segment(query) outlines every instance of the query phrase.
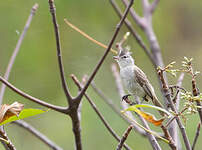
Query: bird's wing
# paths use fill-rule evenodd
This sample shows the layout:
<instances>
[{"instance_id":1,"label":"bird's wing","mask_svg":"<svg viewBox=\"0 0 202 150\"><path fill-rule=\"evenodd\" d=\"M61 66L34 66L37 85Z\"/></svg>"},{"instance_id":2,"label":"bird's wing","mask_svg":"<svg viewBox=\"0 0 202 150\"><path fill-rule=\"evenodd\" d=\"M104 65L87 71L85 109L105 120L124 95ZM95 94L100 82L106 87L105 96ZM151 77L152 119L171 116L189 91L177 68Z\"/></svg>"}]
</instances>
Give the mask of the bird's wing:
<instances>
[{"instance_id":1,"label":"bird's wing","mask_svg":"<svg viewBox=\"0 0 202 150\"><path fill-rule=\"evenodd\" d=\"M134 71L135 75L135 79L140 86L142 87L146 94L147 95L152 99L154 98L154 95L153 90L150 83L149 84L149 80L148 80L146 75L145 74L141 69L136 66L135 67Z\"/></svg>"}]
</instances>

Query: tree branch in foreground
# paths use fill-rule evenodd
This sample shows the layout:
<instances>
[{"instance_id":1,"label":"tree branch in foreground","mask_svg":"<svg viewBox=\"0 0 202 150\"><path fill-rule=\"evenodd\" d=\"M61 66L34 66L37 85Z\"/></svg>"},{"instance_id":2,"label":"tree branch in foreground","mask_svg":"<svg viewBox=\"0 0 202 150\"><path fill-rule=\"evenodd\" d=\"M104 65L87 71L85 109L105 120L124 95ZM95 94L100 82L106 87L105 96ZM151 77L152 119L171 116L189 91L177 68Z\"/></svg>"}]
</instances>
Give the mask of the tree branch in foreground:
<instances>
[{"instance_id":1,"label":"tree branch in foreground","mask_svg":"<svg viewBox=\"0 0 202 150\"><path fill-rule=\"evenodd\" d=\"M37 138L40 140L49 147L54 150L63 150L62 148L57 145L52 141L49 139L43 134L36 129L32 126L26 122L22 120L17 120L19 121L14 121L13 123L23 128L32 134Z\"/></svg>"},{"instance_id":2,"label":"tree branch in foreground","mask_svg":"<svg viewBox=\"0 0 202 150\"><path fill-rule=\"evenodd\" d=\"M16 150L16 149L12 143L11 142L6 133L3 129L1 129L0 132L0 136L8 142L4 142L5 145L7 149L12 150ZM4 127L0 127L2 128Z\"/></svg>"},{"instance_id":3,"label":"tree branch in foreground","mask_svg":"<svg viewBox=\"0 0 202 150\"><path fill-rule=\"evenodd\" d=\"M60 38L58 26L56 17L56 13L55 9L54 0L49 0L50 12L52 16L52 20L54 27L56 42L57 50L57 54L59 67L61 80L63 89L66 96L67 100L69 104L72 103L72 98L69 92L65 78L64 71L64 69L62 61L62 56L60 42Z\"/></svg>"},{"instance_id":4,"label":"tree branch in foreground","mask_svg":"<svg viewBox=\"0 0 202 150\"><path fill-rule=\"evenodd\" d=\"M129 134L133 127L131 124L124 133L120 141L120 142L117 147L117 150L121 150L123 146L123 145L127 138Z\"/></svg>"},{"instance_id":5,"label":"tree branch in foreground","mask_svg":"<svg viewBox=\"0 0 202 150\"><path fill-rule=\"evenodd\" d=\"M104 125L115 139L118 141L120 141L120 138L110 126L100 112L97 108L95 104L91 99L85 92L84 95L90 104L91 106L98 116L103 123ZM76 77L76 76L72 74L71 77L73 80L75 84L76 84L80 91L82 89L83 85L81 85L79 81ZM132 149L128 146L129 145L124 144L124 147L128 150Z\"/></svg>"},{"instance_id":6,"label":"tree branch in foreground","mask_svg":"<svg viewBox=\"0 0 202 150\"><path fill-rule=\"evenodd\" d=\"M36 98L29 95L20 90L11 84L2 77L0 75L0 82L4 83L4 84L10 88L12 90L23 97L30 100L43 106L47 107L56 111L61 112L67 114L68 112L67 113L68 108L66 107L62 107L53 105L48 103Z\"/></svg>"},{"instance_id":7,"label":"tree branch in foreground","mask_svg":"<svg viewBox=\"0 0 202 150\"><path fill-rule=\"evenodd\" d=\"M196 149L195 148L196 143L198 139L200 133L201 123L199 123L197 127L197 129L194 139L192 146L192 150Z\"/></svg>"},{"instance_id":8,"label":"tree branch in foreground","mask_svg":"<svg viewBox=\"0 0 202 150\"><path fill-rule=\"evenodd\" d=\"M99 69L103 63L107 55L111 49L112 46L117 36L124 21L125 20L130 9L133 4L134 0L131 0L126 9L123 16L118 24L117 23L116 29L112 38L108 46L108 47L103 56L98 63L93 72L89 78L89 79L85 85L84 86L80 93L76 98L77 101L81 101L81 99L88 87L95 76Z\"/></svg>"},{"instance_id":9,"label":"tree branch in foreground","mask_svg":"<svg viewBox=\"0 0 202 150\"><path fill-rule=\"evenodd\" d=\"M168 86L165 80L163 75L164 71L163 69L159 69L158 72L160 79L162 83L162 87L164 92L164 95L167 99L170 104L170 106L172 110L175 114L178 114L178 112L172 100L170 91L169 90ZM176 118L175 116L178 125L180 129L184 142L185 145L187 150L191 150L191 146L185 130L185 128L182 123L178 115L176 115Z\"/></svg>"}]
</instances>

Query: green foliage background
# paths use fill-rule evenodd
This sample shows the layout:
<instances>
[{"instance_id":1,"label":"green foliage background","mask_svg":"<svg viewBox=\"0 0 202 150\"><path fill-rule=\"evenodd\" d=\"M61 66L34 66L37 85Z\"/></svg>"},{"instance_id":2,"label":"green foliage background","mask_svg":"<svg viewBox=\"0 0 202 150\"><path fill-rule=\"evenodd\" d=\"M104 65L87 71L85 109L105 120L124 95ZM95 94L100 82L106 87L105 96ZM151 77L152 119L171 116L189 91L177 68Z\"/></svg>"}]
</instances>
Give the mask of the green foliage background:
<instances>
[{"instance_id":1,"label":"green foliage background","mask_svg":"<svg viewBox=\"0 0 202 150\"><path fill-rule=\"evenodd\" d=\"M47 0L22 0L16 1L12 0L0 1L0 72L3 76L10 57L19 37L16 31L21 32L24 26L26 20L30 13L31 8L37 1L39 8L33 20L23 43L10 77L9 81L17 87L33 96L40 98L48 102L59 105L66 105L66 100L62 90L59 75L56 54L56 48L53 28ZM108 1L94 0L56 0L57 16L60 30L63 58L65 73L69 87L74 96L77 94L77 88L70 79L69 74L74 73L80 78L85 74L89 75L97 62L105 50L92 43L71 29L64 23L63 19L66 18L71 22L96 39L107 44L111 38L117 24L119 20ZM171 1L161 1L154 15L153 23L155 31L161 47L164 60L166 64L174 60L180 64L184 56L194 57L194 67L201 71L202 43L201 29L202 23L200 19L202 14L202 1L191 1L173 0ZM66 150L70 150L74 148L74 140L72 132L71 119L54 111L50 111L44 114L26 120L56 143ZM117 143L108 132L89 105L85 99L83 99L82 114L82 137L84 149L88 150L115 149ZM5 126L9 136L17 149L24 150L48 150L47 146L43 144L29 133L13 124ZM114 100L117 105L121 104L110 68L113 61L112 54L109 54L103 66L96 76L95 81L98 87L102 89L107 96ZM147 57L131 35L127 44L131 46L133 54L137 65L141 67L146 73L154 86L159 98L160 94L155 71ZM99 109L117 133L121 136L128 125L121 119L89 88L88 93L93 99ZM142 137L137 132L132 132L129 137L128 143L132 148L150 150L151 148L147 139ZM44 108L19 96L7 88L3 103L10 103L17 101L25 104L25 108ZM197 114L190 117L186 125L188 137L193 141L197 124L199 121ZM190 91L191 85L190 77L186 77L183 85ZM137 0L134 7L141 15L141 3ZM124 25L118 37L118 41L127 30ZM145 36L134 23L134 25L147 44ZM202 88L201 79L201 75L198 76L198 85L200 89ZM172 85L177 80L169 76ZM198 141L196 149L200 149L202 143ZM162 141L160 145L165 145ZM1 145L0 149L4 149ZM199 141L202 140L201 136Z\"/></svg>"}]
</instances>

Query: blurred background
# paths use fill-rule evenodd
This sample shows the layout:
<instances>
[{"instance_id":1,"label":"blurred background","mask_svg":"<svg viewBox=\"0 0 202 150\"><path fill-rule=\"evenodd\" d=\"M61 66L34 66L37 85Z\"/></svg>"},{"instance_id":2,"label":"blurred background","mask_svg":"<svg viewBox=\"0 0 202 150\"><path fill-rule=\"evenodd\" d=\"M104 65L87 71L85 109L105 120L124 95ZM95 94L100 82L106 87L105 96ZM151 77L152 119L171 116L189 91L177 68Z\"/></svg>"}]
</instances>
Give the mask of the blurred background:
<instances>
[{"instance_id":1,"label":"blurred background","mask_svg":"<svg viewBox=\"0 0 202 150\"><path fill-rule=\"evenodd\" d=\"M53 104L64 106L66 105L66 100L62 89L58 69L55 40L53 27L49 10L48 0L43 1L39 0L22 0L18 1L10 0L0 2L0 72L2 76L6 69L8 62L19 37L18 33L22 31L31 9L34 4L38 3L39 7L24 40L12 70L9 81L15 86L31 95ZM71 80L69 75L73 73L80 79L85 74L90 75L98 60L103 55L104 49L91 42L73 30L64 23L64 18L66 18L72 23L99 41L106 44L110 41L119 20L108 0L101 1L99 0L55 0L57 11L57 18L60 31L63 59L67 81L72 94L74 97L77 93L77 88ZM173 1L160 1L153 18L154 29L161 47L164 63L167 64L172 61L176 61L179 67L184 56L194 57L194 69L201 71L202 55L202 23L201 19L202 11L202 1ZM50 111L44 114L26 119L32 125L47 136L56 143L66 150L70 150L74 149L74 140L70 118L62 114L52 111ZM82 139L84 150L116 149L117 141L112 137L89 105L87 101L83 98L82 113ZM111 70L111 64L115 63L110 53L95 78L95 83L108 97L112 99L116 105L120 106L120 100ZM48 150L49 148L29 133L13 124L10 124L5 127L11 140L18 150ZM148 58L131 35L126 44L130 46L137 65L143 69L152 83L159 98L161 96L155 70ZM88 92L106 119L118 134L122 135L128 125L104 103L102 99L95 94L91 87ZM127 141L130 146L135 149L151 150L151 147L147 139L132 131ZM3 103L10 103L17 101L25 104L25 108L44 108L21 97L7 88L5 94ZM198 114L188 116L186 127L189 138L192 144L195 133L197 124L199 121ZM186 75L183 85L187 90L191 90L191 84L190 77ZM119 41L128 29L123 25L116 42ZM135 1L135 8L140 15L141 13L141 2ZM135 23L134 26L142 37L146 44L148 43L144 35ZM175 84L177 78L168 76L170 84ZM202 89L201 79L201 75L197 78L198 88ZM202 145L199 141L195 148L199 150ZM163 142L159 142L164 148L168 147ZM0 149L4 148L0 144ZM198 140L201 141L202 137ZM121 3L117 0L120 5Z\"/></svg>"}]
</instances>

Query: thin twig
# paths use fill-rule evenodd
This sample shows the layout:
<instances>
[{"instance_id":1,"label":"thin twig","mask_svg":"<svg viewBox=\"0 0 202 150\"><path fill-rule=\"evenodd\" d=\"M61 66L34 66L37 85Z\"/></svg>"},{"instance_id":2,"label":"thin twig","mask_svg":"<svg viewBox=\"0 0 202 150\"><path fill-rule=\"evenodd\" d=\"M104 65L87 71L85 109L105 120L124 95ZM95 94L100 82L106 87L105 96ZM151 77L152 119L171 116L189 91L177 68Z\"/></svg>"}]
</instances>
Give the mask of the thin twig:
<instances>
[{"instance_id":1,"label":"thin twig","mask_svg":"<svg viewBox=\"0 0 202 150\"><path fill-rule=\"evenodd\" d=\"M65 79L64 70L63 64L62 61L62 56L60 42L60 38L58 26L56 17L56 13L55 9L54 0L49 0L49 2L50 12L52 16L52 20L54 27L56 42L57 50L57 54L59 67L61 80L63 89L66 96L67 100L69 104L72 103L72 98L68 89L67 84Z\"/></svg>"},{"instance_id":2,"label":"thin twig","mask_svg":"<svg viewBox=\"0 0 202 150\"><path fill-rule=\"evenodd\" d=\"M120 138L110 126L107 122L103 116L97 108L95 104L91 99L85 92L84 95L90 104L91 106L98 116L103 123L104 125L114 138L118 141L120 141L121 138ZM72 74L71 77L72 78L74 82L77 86L79 89L80 90L82 89L83 85L81 85L79 81L76 77L76 76ZM128 150L132 149L128 146L129 145L124 144L124 147Z\"/></svg>"},{"instance_id":3,"label":"thin twig","mask_svg":"<svg viewBox=\"0 0 202 150\"><path fill-rule=\"evenodd\" d=\"M95 92L96 93L103 99L106 104L110 106L115 113L119 114L119 116L122 116L120 112L121 110L114 104L112 100L105 96L105 95L102 90L101 92L101 88L100 90L96 85L94 81L92 81L91 86Z\"/></svg>"},{"instance_id":4,"label":"thin twig","mask_svg":"<svg viewBox=\"0 0 202 150\"><path fill-rule=\"evenodd\" d=\"M16 46L9 61L6 71L4 75L4 77L7 81L9 78L10 73L12 69L12 67L13 65L17 55L19 51L23 40L25 36L30 25L34 15L35 15L36 12L38 7L38 4L37 3L32 7L31 12L27 20L23 30L19 38ZM6 86L3 84L2 84L0 92L0 104L2 104L3 98L5 91Z\"/></svg>"},{"instance_id":5,"label":"thin twig","mask_svg":"<svg viewBox=\"0 0 202 150\"><path fill-rule=\"evenodd\" d=\"M141 37L133 27L131 23L128 19L124 19L126 20L124 22L127 27L132 34L135 39L140 46L141 48L142 46L142 48L147 55L154 66L156 69L156 66L153 58L151 57L153 57L150 52L148 48L146 46L141 38ZM115 0L110 0L111 4L119 17L121 18L123 16L121 10L117 4Z\"/></svg>"},{"instance_id":6,"label":"thin twig","mask_svg":"<svg viewBox=\"0 0 202 150\"><path fill-rule=\"evenodd\" d=\"M170 134L165 126L162 125L161 127L164 133L164 135L169 141L169 146L170 146L172 150L177 150L176 143L175 143L170 135Z\"/></svg>"},{"instance_id":7,"label":"thin twig","mask_svg":"<svg viewBox=\"0 0 202 150\"><path fill-rule=\"evenodd\" d=\"M113 64L112 67L112 72L114 76L116 83L116 87L117 85L118 92L120 96L121 99L123 95L125 95L122 84L120 76L118 72L118 70L115 64ZM161 150L161 148L154 135L150 134L151 133L146 132L146 134L150 142L153 149L156 150ZM142 122L146 129L150 130L148 123L140 116L138 114L138 116ZM134 120L135 120L135 119L131 113L130 112L126 112L128 116ZM122 105L125 110L128 106L127 104L123 103L122 104L124 105Z\"/></svg>"},{"instance_id":8,"label":"thin twig","mask_svg":"<svg viewBox=\"0 0 202 150\"><path fill-rule=\"evenodd\" d=\"M20 120L13 122L13 123L23 128L32 134L40 140L49 147L54 150L62 150L62 148L57 145L43 134L36 129L32 126L26 122L22 120Z\"/></svg>"},{"instance_id":9,"label":"thin twig","mask_svg":"<svg viewBox=\"0 0 202 150\"><path fill-rule=\"evenodd\" d=\"M192 89L193 96L198 96L200 93L198 88L197 88L195 76L196 75L192 75ZM202 109L201 108L197 108L197 109L201 123L202 123ZM200 101L196 101L197 106L202 107L201 102ZM191 68L192 72L192 74L193 74L193 68Z\"/></svg>"},{"instance_id":10,"label":"thin twig","mask_svg":"<svg viewBox=\"0 0 202 150\"><path fill-rule=\"evenodd\" d=\"M172 110L175 114L178 114L178 112L171 98L171 94L169 90L168 86L163 76L164 71L160 69L159 68L158 72L160 79L162 83L162 87L165 95L164 95L167 99L170 104L170 106ZM185 129L185 128L182 123L179 117L179 116L176 115L176 120L181 132L184 142L185 145L187 150L191 150L191 146L187 135Z\"/></svg>"},{"instance_id":11,"label":"thin twig","mask_svg":"<svg viewBox=\"0 0 202 150\"><path fill-rule=\"evenodd\" d=\"M117 150L121 150L123 146L123 145L127 138L129 134L133 127L133 125L130 125L124 133L117 147Z\"/></svg>"},{"instance_id":12,"label":"thin twig","mask_svg":"<svg viewBox=\"0 0 202 150\"><path fill-rule=\"evenodd\" d=\"M102 57L96 66L93 72L89 78L89 80L87 82L84 86L80 93L76 98L77 101L81 101L81 99L88 87L95 76L99 69L103 63L107 55L111 49L112 46L119 32L122 25L123 25L124 21L125 20L130 9L133 4L134 0L131 0L126 9L123 16L118 24L117 23L116 29L112 38L109 44L107 49Z\"/></svg>"},{"instance_id":13,"label":"thin twig","mask_svg":"<svg viewBox=\"0 0 202 150\"><path fill-rule=\"evenodd\" d=\"M176 143L178 150L181 150L182 148L182 147L179 135L179 133L178 135L179 131L177 127L177 125L173 125L175 129L174 128L175 133L173 133L173 139ZM178 87L182 87L182 83L184 78L184 73L181 73L177 81L177 85ZM177 93L176 103L176 107L177 111L179 110L180 102L180 94L181 96L180 92L181 93L180 91L178 95Z\"/></svg>"},{"instance_id":14,"label":"thin twig","mask_svg":"<svg viewBox=\"0 0 202 150\"><path fill-rule=\"evenodd\" d=\"M150 9L151 13L155 13L154 12L160 0L154 0L150 6Z\"/></svg>"},{"instance_id":15,"label":"thin twig","mask_svg":"<svg viewBox=\"0 0 202 150\"><path fill-rule=\"evenodd\" d=\"M56 111L61 112L66 114L69 113L69 109L66 107L56 106L43 101L34 97L29 95L30 94L25 93L19 89L17 88L7 81L2 77L0 75L0 81L10 88L12 90L23 97L32 101L41 105L52 109Z\"/></svg>"},{"instance_id":16,"label":"thin twig","mask_svg":"<svg viewBox=\"0 0 202 150\"><path fill-rule=\"evenodd\" d=\"M192 150L196 149L195 148L196 143L198 139L200 133L201 123L199 121L196 132L192 146Z\"/></svg>"},{"instance_id":17,"label":"thin twig","mask_svg":"<svg viewBox=\"0 0 202 150\"><path fill-rule=\"evenodd\" d=\"M106 49L107 49L107 46L104 44L96 40L90 36L80 29L74 25L72 24L65 18L64 21L66 24L79 33L89 40L98 45ZM117 51L111 48L111 52L115 54L117 54Z\"/></svg>"},{"instance_id":18,"label":"thin twig","mask_svg":"<svg viewBox=\"0 0 202 150\"><path fill-rule=\"evenodd\" d=\"M16 150L15 146L14 146L8 137L5 131L6 130L0 130L0 136L8 142L4 142L9 150Z\"/></svg>"}]
</instances>

